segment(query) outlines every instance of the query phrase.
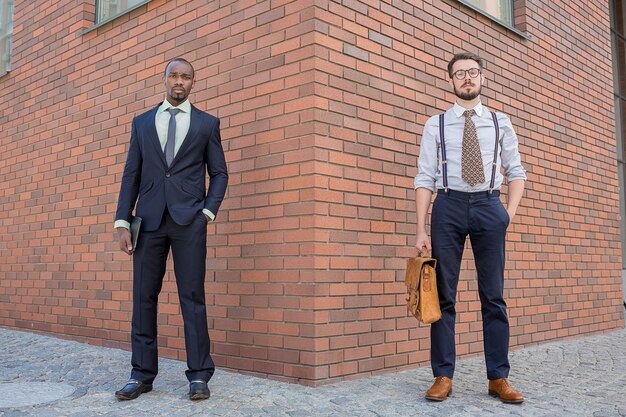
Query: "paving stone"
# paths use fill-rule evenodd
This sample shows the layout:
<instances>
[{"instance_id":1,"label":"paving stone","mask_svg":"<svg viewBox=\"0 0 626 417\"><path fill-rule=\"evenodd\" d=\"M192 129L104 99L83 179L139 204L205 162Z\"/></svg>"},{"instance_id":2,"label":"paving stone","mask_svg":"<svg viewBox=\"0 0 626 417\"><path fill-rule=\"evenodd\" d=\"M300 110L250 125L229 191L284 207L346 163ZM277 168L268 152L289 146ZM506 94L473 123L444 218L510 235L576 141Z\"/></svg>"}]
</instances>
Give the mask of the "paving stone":
<instances>
[{"instance_id":1,"label":"paving stone","mask_svg":"<svg viewBox=\"0 0 626 417\"><path fill-rule=\"evenodd\" d=\"M0 384L0 409L12 407L22 407L56 401L62 398L68 397L74 393L75 388L67 384L40 382L12 382Z\"/></svg>"},{"instance_id":2,"label":"paving stone","mask_svg":"<svg viewBox=\"0 0 626 417\"><path fill-rule=\"evenodd\" d=\"M0 395L0 417L109 417L124 416L147 417L186 417L209 415L213 417L396 417L418 416L475 417L509 416L532 417L626 417L626 330L560 341L512 351L510 357L512 368L509 381L527 397L522 405L504 404L488 395L484 361L481 356L457 362L453 393L447 400L440 403L424 400L424 392L432 382L432 374L428 367L326 385L314 388L243 375L218 369L210 383L211 399L192 403L187 396L188 385L184 375L185 362L163 359L159 363L160 373L154 384L154 390L132 401L121 402L116 400L113 393L122 386L128 377L130 353L122 350L92 346L0 327L0 386L20 388L20 395ZM22 384L69 387L60 398L47 397L46 402L29 405L17 402L21 394L29 395Z\"/></svg>"}]
</instances>

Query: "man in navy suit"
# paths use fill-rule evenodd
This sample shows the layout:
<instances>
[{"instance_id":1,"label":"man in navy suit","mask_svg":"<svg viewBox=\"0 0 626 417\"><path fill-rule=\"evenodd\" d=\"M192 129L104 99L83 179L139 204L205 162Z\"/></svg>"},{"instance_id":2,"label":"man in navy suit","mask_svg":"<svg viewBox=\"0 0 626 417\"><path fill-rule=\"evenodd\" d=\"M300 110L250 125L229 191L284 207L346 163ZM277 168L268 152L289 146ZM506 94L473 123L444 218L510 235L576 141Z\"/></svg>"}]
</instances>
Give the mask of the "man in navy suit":
<instances>
[{"instance_id":1,"label":"man in navy suit","mask_svg":"<svg viewBox=\"0 0 626 417\"><path fill-rule=\"evenodd\" d=\"M119 195L115 226L119 236L120 249L133 257L132 374L127 384L114 394L120 400L130 400L152 390L152 384L158 372L157 331L157 302L166 268L166 259L171 248L180 303L183 316L188 369L186 375L190 383L189 397L193 400L208 399L210 394L207 384L215 369L209 350L210 342L207 323L204 285L206 266L207 222L214 221L226 191L228 179L227 167L221 141L219 119L198 109L189 102L188 97L194 83L194 70L190 62L178 57L166 64L164 80L166 99L158 107L133 118L130 143ZM142 218L141 231L136 247L132 246L130 227L134 207L136 216ZM210 180L207 192L206 182L207 172Z\"/></svg>"}]
</instances>

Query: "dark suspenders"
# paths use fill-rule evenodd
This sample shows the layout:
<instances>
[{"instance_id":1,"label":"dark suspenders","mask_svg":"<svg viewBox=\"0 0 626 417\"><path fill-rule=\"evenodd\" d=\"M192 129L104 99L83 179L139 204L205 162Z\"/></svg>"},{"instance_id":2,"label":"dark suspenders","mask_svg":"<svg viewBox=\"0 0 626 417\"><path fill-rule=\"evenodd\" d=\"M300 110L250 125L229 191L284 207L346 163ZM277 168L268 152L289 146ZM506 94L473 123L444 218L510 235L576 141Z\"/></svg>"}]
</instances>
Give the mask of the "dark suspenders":
<instances>
[{"instance_id":1,"label":"dark suspenders","mask_svg":"<svg viewBox=\"0 0 626 417\"><path fill-rule=\"evenodd\" d=\"M439 123L440 141L441 145L442 167L443 183L444 191L448 192L447 191L448 187L447 174L447 161L445 144L444 133L444 113L439 115Z\"/></svg>"},{"instance_id":2,"label":"dark suspenders","mask_svg":"<svg viewBox=\"0 0 626 417\"><path fill-rule=\"evenodd\" d=\"M441 146L442 168L443 186L446 193L448 189L447 166L447 162L444 133L444 115L443 113L439 115L439 129ZM492 166L492 170L489 191L490 194L493 190L495 183L495 178L496 172L499 141L499 125L496 114L495 112L491 111L492 118L494 123L495 131L495 135L494 156Z\"/></svg>"},{"instance_id":3,"label":"dark suspenders","mask_svg":"<svg viewBox=\"0 0 626 417\"><path fill-rule=\"evenodd\" d=\"M492 167L492 171L490 183L489 192L491 194L493 190L495 183L495 179L497 163L497 159L499 142L499 125L497 119L496 113L492 111L491 113L493 121L494 121L495 133L494 156Z\"/></svg>"}]
</instances>

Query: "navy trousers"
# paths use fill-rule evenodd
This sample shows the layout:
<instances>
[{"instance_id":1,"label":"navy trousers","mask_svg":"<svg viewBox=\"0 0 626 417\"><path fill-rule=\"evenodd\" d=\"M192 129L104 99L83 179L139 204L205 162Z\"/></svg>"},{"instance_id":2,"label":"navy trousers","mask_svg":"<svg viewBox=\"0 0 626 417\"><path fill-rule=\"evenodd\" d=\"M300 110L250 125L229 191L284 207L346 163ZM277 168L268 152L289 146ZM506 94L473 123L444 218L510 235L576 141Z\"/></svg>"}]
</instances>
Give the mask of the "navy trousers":
<instances>
[{"instance_id":1,"label":"navy trousers","mask_svg":"<svg viewBox=\"0 0 626 417\"><path fill-rule=\"evenodd\" d=\"M206 270L206 257L207 221L203 213L199 212L193 222L186 226L177 225L166 212L158 229L150 232L142 231L133 258L134 273L133 290L133 310L131 340L132 348L132 367L131 378L147 383L152 383L158 372L157 321L157 304L166 268L167 257L171 247L179 299L183 317L188 369L186 375L189 381L198 380L208 381L213 375L215 367L209 351L210 343L208 332L204 285Z\"/></svg>"},{"instance_id":2,"label":"navy trousers","mask_svg":"<svg viewBox=\"0 0 626 417\"><path fill-rule=\"evenodd\" d=\"M456 299L460 268L466 238L469 236L475 260L483 326L483 341L488 379L507 378L510 367L508 359L509 339L509 327L505 302L503 297L505 253L505 235L510 219L506 210L499 199L499 191L472 193L439 190L433 206L431 225L432 256L437 259L437 282L442 318L431 326L431 364L434 377L441 376L453 377L456 357L455 342Z\"/></svg>"}]
</instances>

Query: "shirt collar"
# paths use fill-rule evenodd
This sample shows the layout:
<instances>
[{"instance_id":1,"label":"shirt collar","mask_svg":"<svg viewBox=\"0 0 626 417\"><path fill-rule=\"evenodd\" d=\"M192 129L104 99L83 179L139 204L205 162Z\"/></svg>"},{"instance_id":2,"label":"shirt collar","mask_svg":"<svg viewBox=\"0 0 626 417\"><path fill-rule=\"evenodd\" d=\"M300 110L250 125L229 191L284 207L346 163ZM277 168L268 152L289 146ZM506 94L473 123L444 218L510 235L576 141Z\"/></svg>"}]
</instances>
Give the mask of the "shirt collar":
<instances>
[{"instance_id":1,"label":"shirt collar","mask_svg":"<svg viewBox=\"0 0 626 417\"><path fill-rule=\"evenodd\" d=\"M187 99L182 103L178 106L174 106L169 103L169 101L165 100L163 102L160 107L159 106L158 112L164 112L168 110L170 108L177 108L183 112L184 113L190 113L191 111L191 104L189 100Z\"/></svg>"},{"instance_id":2,"label":"shirt collar","mask_svg":"<svg viewBox=\"0 0 626 417\"><path fill-rule=\"evenodd\" d=\"M456 116L459 117L463 116L463 113L468 109L466 109L457 103L455 102L454 107L453 105L453 110ZM478 117L482 117L482 115L484 107L480 101L473 109Z\"/></svg>"}]
</instances>

